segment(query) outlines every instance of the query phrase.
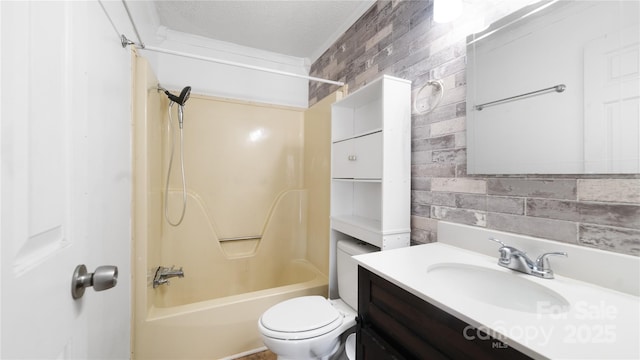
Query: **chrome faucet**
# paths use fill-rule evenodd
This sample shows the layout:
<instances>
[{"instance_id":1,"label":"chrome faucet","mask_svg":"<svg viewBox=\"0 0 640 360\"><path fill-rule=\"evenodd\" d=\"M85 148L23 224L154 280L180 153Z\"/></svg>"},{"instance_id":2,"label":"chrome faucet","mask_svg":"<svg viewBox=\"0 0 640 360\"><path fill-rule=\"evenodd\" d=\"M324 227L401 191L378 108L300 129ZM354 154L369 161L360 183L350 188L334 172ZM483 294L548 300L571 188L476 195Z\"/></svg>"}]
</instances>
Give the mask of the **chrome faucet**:
<instances>
[{"instance_id":1,"label":"chrome faucet","mask_svg":"<svg viewBox=\"0 0 640 360\"><path fill-rule=\"evenodd\" d=\"M176 277L180 277L180 278L184 277L184 273L182 267L176 270L173 265L171 268L159 266L156 270L153 282L153 288L157 287L164 284L169 284L169 278Z\"/></svg>"},{"instance_id":2,"label":"chrome faucet","mask_svg":"<svg viewBox=\"0 0 640 360\"><path fill-rule=\"evenodd\" d=\"M516 248L506 245L498 239L491 237L488 239L499 243L501 246L498 251L500 252L500 256L498 260L499 265L510 269L546 279L553 279L554 275L549 262L548 257L553 255L568 257L567 252L556 252L544 253L536 258L535 262L530 259L526 254L526 253Z\"/></svg>"}]
</instances>

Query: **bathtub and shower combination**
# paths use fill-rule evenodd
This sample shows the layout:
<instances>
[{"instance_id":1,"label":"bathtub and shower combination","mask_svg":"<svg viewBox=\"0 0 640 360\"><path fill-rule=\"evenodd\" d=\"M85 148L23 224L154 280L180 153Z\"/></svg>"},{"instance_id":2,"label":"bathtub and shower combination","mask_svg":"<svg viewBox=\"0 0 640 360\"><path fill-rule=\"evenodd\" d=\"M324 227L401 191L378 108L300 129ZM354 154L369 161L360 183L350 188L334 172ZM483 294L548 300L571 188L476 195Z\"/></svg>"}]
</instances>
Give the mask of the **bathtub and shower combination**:
<instances>
[{"instance_id":1,"label":"bathtub and shower combination","mask_svg":"<svg viewBox=\"0 0 640 360\"><path fill-rule=\"evenodd\" d=\"M192 94L184 110L184 163L186 183L186 211L182 223L174 227L165 219L164 206L168 204L167 214L171 220L180 217L183 196L179 171L172 171L165 201L165 189L170 151L167 123L168 99L158 89L157 81L144 58L137 58L135 71L134 162L134 278L133 359L217 359L263 347L257 327L258 318L269 307L288 298L309 295L326 295L328 267L328 165L305 168L305 164L328 164L328 160L309 157L328 156L328 141L305 141L305 132L329 135L327 111L319 111L326 121L306 121L305 110L253 104L201 96ZM155 271L159 266L172 267L183 267L184 277L168 279L170 283L152 287Z\"/></svg>"}]
</instances>

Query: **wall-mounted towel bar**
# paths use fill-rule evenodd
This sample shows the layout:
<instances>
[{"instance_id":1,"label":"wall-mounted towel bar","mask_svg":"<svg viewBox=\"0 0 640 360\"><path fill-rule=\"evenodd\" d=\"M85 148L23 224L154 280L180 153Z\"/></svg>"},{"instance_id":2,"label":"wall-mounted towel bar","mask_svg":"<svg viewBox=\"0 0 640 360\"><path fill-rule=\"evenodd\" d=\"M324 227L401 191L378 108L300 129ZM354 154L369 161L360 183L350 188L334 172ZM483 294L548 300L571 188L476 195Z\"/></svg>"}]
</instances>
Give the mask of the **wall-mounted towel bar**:
<instances>
[{"instance_id":1,"label":"wall-mounted towel bar","mask_svg":"<svg viewBox=\"0 0 640 360\"><path fill-rule=\"evenodd\" d=\"M260 235L256 235L254 236L248 236L238 237L222 238L218 238L219 242L233 241L240 240L259 240L263 237Z\"/></svg>"},{"instance_id":2,"label":"wall-mounted towel bar","mask_svg":"<svg viewBox=\"0 0 640 360\"><path fill-rule=\"evenodd\" d=\"M495 105L502 103L519 99L544 93L548 92L553 91L560 93L566 90L566 85L562 84L554 86L522 94L490 102L478 105L475 106L475 109L479 111L483 110L485 107Z\"/></svg>"}]
</instances>

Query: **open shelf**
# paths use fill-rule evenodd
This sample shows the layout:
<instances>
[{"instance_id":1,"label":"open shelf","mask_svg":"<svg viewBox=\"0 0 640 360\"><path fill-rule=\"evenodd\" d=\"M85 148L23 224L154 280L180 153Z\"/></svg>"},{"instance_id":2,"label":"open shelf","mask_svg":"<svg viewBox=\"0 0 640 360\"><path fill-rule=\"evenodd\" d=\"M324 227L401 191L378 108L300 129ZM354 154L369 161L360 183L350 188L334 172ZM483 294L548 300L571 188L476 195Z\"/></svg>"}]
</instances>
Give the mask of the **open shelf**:
<instances>
[{"instance_id":1,"label":"open shelf","mask_svg":"<svg viewBox=\"0 0 640 360\"><path fill-rule=\"evenodd\" d=\"M331 217L331 228L371 244L378 247L382 247L382 232L381 221L376 219L366 218L354 215L340 215Z\"/></svg>"},{"instance_id":2,"label":"open shelf","mask_svg":"<svg viewBox=\"0 0 640 360\"><path fill-rule=\"evenodd\" d=\"M334 105L332 109L332 117L337 120L332 122L332 141L335 142L368 134L377 131L383 130L382 101L382 88L366 93L367 97L363 96L356 92ZM351 96L359 97L357 101L353 100ZM376 96L378 98L370 98Z\"/></svg>"}]
</instances>

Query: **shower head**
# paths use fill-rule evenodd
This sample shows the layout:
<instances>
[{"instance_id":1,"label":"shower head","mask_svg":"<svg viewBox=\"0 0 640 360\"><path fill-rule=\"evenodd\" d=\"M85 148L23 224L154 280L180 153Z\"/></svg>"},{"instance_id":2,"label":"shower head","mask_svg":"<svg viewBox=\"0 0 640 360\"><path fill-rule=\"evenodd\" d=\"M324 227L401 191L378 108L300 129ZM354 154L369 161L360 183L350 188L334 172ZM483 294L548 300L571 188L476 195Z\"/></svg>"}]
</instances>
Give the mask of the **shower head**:
<instances>
[{"instance_id":1,"label":"shower head","mask_svg":"<svg viewBox=\"0 0 640 360\"><path fill-rule=\"evenodd\" d=\"M177 103L183 106L184 106L186 102L189 98L190 96L191 88L190 86L186 86L181 92L178 99Z\"/></svg>"},{"instance_id":2,"label":"shower head","mask_svg":"<svg viewBox=\"0 0 640 360\"><path fill-rule=\"evenodd\" d=\"M159 86L158 85L158 89L164 91L164 92L172 102L174 102L181 106L184 106L187 100L189 99L191 88L190 86L184 87L179 96L172 94L167 90Z\"/></svg>"}]
</instances>

